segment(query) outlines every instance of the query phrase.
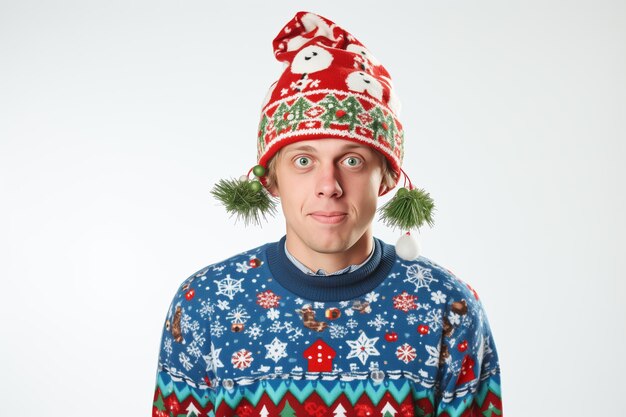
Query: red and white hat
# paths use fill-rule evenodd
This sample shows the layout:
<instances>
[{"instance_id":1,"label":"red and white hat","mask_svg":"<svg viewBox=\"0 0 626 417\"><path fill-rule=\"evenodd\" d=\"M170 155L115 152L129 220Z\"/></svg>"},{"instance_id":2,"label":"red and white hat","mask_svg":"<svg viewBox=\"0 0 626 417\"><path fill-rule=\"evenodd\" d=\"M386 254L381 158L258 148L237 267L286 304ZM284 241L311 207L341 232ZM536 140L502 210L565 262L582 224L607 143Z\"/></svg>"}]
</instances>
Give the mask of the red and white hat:
<instances>
[{"instance_id":1,"label":"red and white hat","mask_svg":"<svg viewBox=\"0 0 626 417\"><path fill-rule=\"evenodd\" d=\"M351 34L328 19L313 13L299 11L282 29L273 41L274 53L277 59L285 64L279 79L271 85L263 103L257 138L258 164L238 180L220 180L211 192L223 204L227 211L248 223L260 224L265 215L276 213L276 203L263 186L266 182L267 163L283 147L297 141L334 138L349 140L372 147L386 157L395 174L396 183L404 173L404 184L392 199L379 208L382 220L391 227L407 231L398 241L396 251L403 259L413 259L420 252L417 243L409 232L427 222L432 227L434 203L427 192L414 186L401 167L404 154L404 132L398 117L400 103L394 91L390 75L377 59ZM395 187L384 187L381 196ZM256 179L248 179L251 171Z\"/></svg>"},{"instance_id":2,"label":"red and white hat","mask_svg":"<svg viewBox=\"0 0 626 417\"><path fill-rule=\"evenodd\" d=\"M287 145L298 141L333 138L349 140L367 145L382 153L389 161L399 180L404 152L404 135L402 125L397 117L400 106L399 100L394 92L390 75L377 59L351 34L328 19L313 13L300 11L281 30L273 42L275 58L285 64L282 74L270 87L263 104L258 132L258 164L266 168L269 161L278 150Z\"/></svg>"}]
</instances>

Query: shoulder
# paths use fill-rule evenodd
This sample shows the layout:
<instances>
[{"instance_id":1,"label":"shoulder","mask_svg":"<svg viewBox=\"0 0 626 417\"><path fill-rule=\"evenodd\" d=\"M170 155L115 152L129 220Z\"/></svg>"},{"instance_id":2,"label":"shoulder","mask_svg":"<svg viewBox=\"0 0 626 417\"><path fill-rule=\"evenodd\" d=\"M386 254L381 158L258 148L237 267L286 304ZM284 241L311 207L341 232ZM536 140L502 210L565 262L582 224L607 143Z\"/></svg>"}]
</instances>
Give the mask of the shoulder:
<instances>
[{"instance_id":1,"label":"shoulder","mask_svg":"<svg viewBox=\"0 0 626 417\"><path fill-rule=\"evenodd\" d=\"M449 307L454 306L458 307L458 303L465 304L467 308L475 311L481 309L479 295L469 282L460 277L447 267L423 255L411 260L403 259L396 255L392 271L404 282L413 284L423 303L427 301L436 305ZM395 252L394 245L383 244Z\"/></svg>"},{"instance_id":2,"label":"shoulder","mask_svg":"<svg viewBox=\"0 0 626 417\"><path fill-rule=\"evenodd\" d=\"M468 281L460 277L451 270L427 257L421 256L417 258L416 262L420 264L425 268L430 270L432 275L437 279L437 285L435 285L440 291L455 299L479 300L478 294Z\"/></svg>"},{"instance_id":3,"label":"shoulder","mask_svg":"<svg viewBox=\"0 0 626 417\"><path fill-rule=\"evenodd\" d=\"M181 300L184 298L188 301L199 298L204 299L209 299L215 295L214 291L211 287L225 278L233 276L247 276L249 270L259 267L265 263L265 251L268 245L273 243L265 243L265 244L249 249L203 267L197 270L187 277L179 284L175 297ZM195 297L198 295L202 295L202 297Z\"/></svg>"}]
</instances>

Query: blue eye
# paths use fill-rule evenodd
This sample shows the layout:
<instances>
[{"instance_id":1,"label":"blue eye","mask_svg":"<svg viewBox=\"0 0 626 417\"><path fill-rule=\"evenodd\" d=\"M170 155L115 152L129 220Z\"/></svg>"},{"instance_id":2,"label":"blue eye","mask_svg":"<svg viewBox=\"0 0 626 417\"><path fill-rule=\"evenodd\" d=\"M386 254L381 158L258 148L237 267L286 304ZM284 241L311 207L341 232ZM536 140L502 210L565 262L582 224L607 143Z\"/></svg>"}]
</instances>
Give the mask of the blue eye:
<instances>
[{"instance_id":1,"label":"blue eye","mask_svg":"<svg viewBox=\"0 0 626 417\"><path fill-rule=\"evenodd\" d=\"M298 157L296 161L296 165L300 167L305 167L309 165L310 163L310 159L307 157Z\"/></svg>"},{"instance_id":2,"label":"blue eye","mask_svg":"<svg viewBox=\"0 0 626 417\"><path fill-rule=\"evenodd\" d=\"M346 162L348 166L353 167L359 166L362 162L363 161L359 158L352 156L347 158L344 161Z\"/></svg>"}]
</instances>

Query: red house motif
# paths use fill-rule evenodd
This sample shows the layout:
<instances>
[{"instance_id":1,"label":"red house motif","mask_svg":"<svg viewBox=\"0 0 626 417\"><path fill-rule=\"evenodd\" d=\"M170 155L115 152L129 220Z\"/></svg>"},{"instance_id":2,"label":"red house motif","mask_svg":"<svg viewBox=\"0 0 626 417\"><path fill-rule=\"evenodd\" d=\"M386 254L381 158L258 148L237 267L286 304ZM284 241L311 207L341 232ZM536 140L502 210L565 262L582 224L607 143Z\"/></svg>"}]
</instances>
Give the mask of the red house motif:
<instances>
[{"instance_id":1,"label":"red house motif","mask_svg":"<svg viewBox=\"0 0 626 417\"><path fill-rule=\"evenodd\" d=\"M466 354L464 358L462 363L461 368L456 384L458 386L464 383L469 382L476 378L475 372L474 371L474 367L475 363L471 356Z\"/></svg>"},{"instance_id":2,"label":"red house motif","mask_svg":"<svg viewBox=\"0 0 626 417\"><path fill-rule=\"evenodd\" d=\"M328 372L332 371L332 361L335 357L336 353L332 347L325 343L322 339L318 339L303 352L303 356L308 360L308 372Z\"/></svg>"}]
</instances>

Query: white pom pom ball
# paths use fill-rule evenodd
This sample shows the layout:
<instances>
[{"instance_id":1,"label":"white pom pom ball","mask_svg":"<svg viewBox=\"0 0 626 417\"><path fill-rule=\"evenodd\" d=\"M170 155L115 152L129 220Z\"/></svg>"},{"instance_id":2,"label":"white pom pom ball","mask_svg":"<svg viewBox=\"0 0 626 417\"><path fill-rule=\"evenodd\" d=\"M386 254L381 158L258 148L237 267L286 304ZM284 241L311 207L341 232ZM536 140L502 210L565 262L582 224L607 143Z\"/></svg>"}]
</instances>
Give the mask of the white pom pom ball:
<instances>
[{"instance_id":1,"label":"white pom pom ball","mask_svg":"<svg viewBox=\"0 0 626 417\"><path fill-rule=\"evenodd\" d=\"M420 254L420 249L418 241L408 232L402 235L398 240L395 247L397 255L401 258L405 260L413 260L417 258Z\"/></svg>"}]
</instances>

